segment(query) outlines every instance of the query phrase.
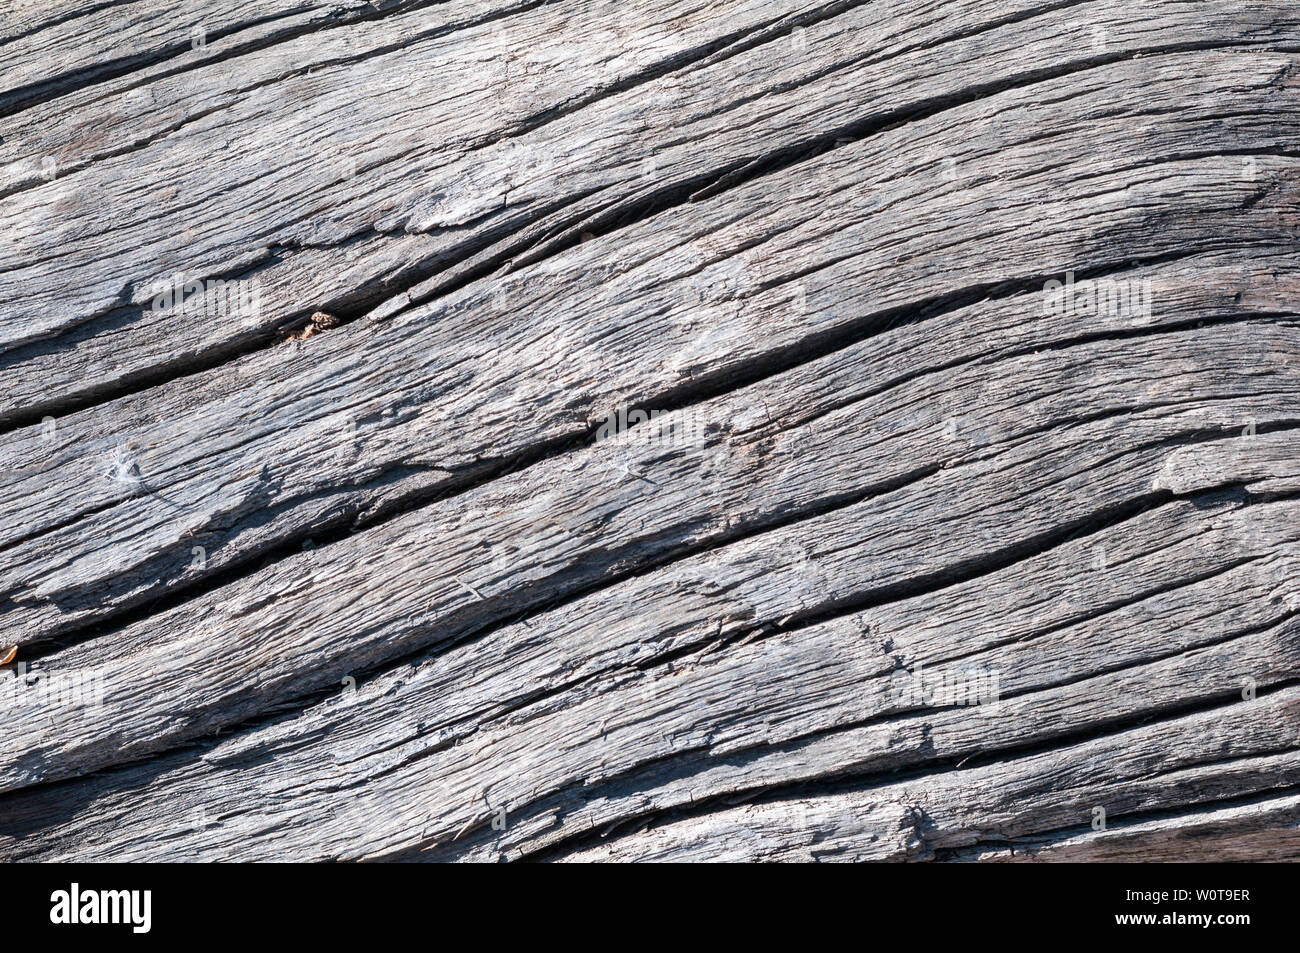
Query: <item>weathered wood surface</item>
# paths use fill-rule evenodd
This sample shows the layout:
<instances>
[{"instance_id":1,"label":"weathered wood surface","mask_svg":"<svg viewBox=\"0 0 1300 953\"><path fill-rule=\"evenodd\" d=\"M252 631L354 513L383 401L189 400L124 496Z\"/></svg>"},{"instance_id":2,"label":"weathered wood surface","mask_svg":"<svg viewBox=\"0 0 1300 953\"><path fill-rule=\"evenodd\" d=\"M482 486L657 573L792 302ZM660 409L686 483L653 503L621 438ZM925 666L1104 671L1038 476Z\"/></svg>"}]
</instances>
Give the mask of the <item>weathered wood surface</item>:
<instances>
[{"instance_id":1,"label":"weathered wood surface","mask_svg":"<svg viewBox=\"0 0 1300 953\"><path fill-rule=\"evenodd\" d=\"M0 857L7 859L601 859L1150 860L1295 858L1300 747L1300 9L1287 2L683 2L227 2L19 3L0 32L0 649L18 648L0 691ZM1043 288L1066 277L1144 287L1149 309L1054 310ZM247 281L258 308L152 307L162 281ZM916 693L921 678L993 688L973 704ZM665 413L614 437L601 424L628 407Z\"/></svg>"}]
</instances>

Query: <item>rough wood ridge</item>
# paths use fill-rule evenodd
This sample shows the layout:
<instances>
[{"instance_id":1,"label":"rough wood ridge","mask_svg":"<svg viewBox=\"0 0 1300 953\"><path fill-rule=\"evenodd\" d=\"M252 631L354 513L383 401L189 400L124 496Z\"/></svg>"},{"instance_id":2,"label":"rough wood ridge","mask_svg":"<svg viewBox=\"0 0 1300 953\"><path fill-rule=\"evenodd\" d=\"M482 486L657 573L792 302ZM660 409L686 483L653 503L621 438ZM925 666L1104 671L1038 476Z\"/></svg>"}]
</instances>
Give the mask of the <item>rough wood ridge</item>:
<instances>
[{"instance_id":1,"label":"rough wood ridge","mask_svg":"<svg viewBox=\"0 0 1300 953\"><path fill-rule=\"evenodd\" d=\"M619 0L17 0L0 26L0 859L837 860L934 861L1300 859L1300 7L1292 0Z\"/></svg>"}]
</instances>

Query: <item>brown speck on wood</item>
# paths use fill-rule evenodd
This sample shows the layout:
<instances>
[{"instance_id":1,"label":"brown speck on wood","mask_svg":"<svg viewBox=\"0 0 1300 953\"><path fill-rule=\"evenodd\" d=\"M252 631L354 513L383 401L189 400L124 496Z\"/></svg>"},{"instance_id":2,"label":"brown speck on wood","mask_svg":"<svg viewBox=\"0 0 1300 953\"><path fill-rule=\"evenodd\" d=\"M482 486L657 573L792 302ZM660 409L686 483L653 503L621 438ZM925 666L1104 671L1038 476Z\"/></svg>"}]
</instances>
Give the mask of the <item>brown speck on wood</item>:
<instances>
[{"instance_id":1,"label":"brown speck on wood","mask_svg":"<svg viewBox=\"0 0 1300 953\"><path fill-rule=\"evenodd\" d=\"M0 666L8 665L14 660L18 651L18 646L13 646L6 649L0 649Z\"/></svg>"},{"instance_id":2,"label":"brown speck on wood","mask_svg":"<svg viewBox=\"0 0 1300 953\"><path fill-rule=\"evenodd\" d=\"M285 340L305 340L312 337L321 332L335 328L341 323L337 317L323 312L315 312L304 326L297 331L289 335Z\"/></svg>"}]
</instances>

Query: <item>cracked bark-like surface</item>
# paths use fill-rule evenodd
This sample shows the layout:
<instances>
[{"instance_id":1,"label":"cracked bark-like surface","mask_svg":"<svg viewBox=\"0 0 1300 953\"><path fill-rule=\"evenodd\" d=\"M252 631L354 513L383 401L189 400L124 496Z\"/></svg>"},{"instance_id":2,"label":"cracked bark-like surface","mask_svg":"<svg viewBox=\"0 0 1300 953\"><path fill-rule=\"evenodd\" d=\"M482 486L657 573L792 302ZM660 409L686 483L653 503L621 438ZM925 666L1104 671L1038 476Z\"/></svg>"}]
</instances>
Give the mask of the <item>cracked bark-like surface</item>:
<instances>
[{"instance_id":1,"label":"cracked bark-like surface","mask_svg":"<svg viewBox=\"0 0 1300 953\"><path fill-rule=\"evenodd\" d=\"M0 657L0 808L0 859L1155 860L1300 858L1300 13L1293 0L948 0L640 0L204 0L19 0L0 23ZM253 294L254 308L218 306L185 283L228 282ZM662 413L614 435L605 422L632 409Z\"/></svg>"}]
</instances>

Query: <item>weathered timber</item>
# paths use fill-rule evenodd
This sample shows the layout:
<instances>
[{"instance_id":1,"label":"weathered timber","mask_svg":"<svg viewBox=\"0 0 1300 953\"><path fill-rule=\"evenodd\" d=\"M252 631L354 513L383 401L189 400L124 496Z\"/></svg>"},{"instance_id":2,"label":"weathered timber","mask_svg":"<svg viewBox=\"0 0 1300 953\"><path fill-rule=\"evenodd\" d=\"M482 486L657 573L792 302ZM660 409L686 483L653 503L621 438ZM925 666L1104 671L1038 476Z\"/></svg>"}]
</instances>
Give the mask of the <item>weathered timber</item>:
<instances>
[{"instance_id":1,"label":"weathered timber","mask_svg":"<svg viewBox=\"0 0 1300 953\"><path fill-rule=\"evenodd\" d=\"M539 0L103 4L19 5L0 36L0 650L17 647L0 687L0 859L867 860L947 862L1296 859L1300 731L1300 16L1293 3L965 0L948 4ZM216 280L254 289L253 310L154 304Z\"/></svg>"}]
</instances>

